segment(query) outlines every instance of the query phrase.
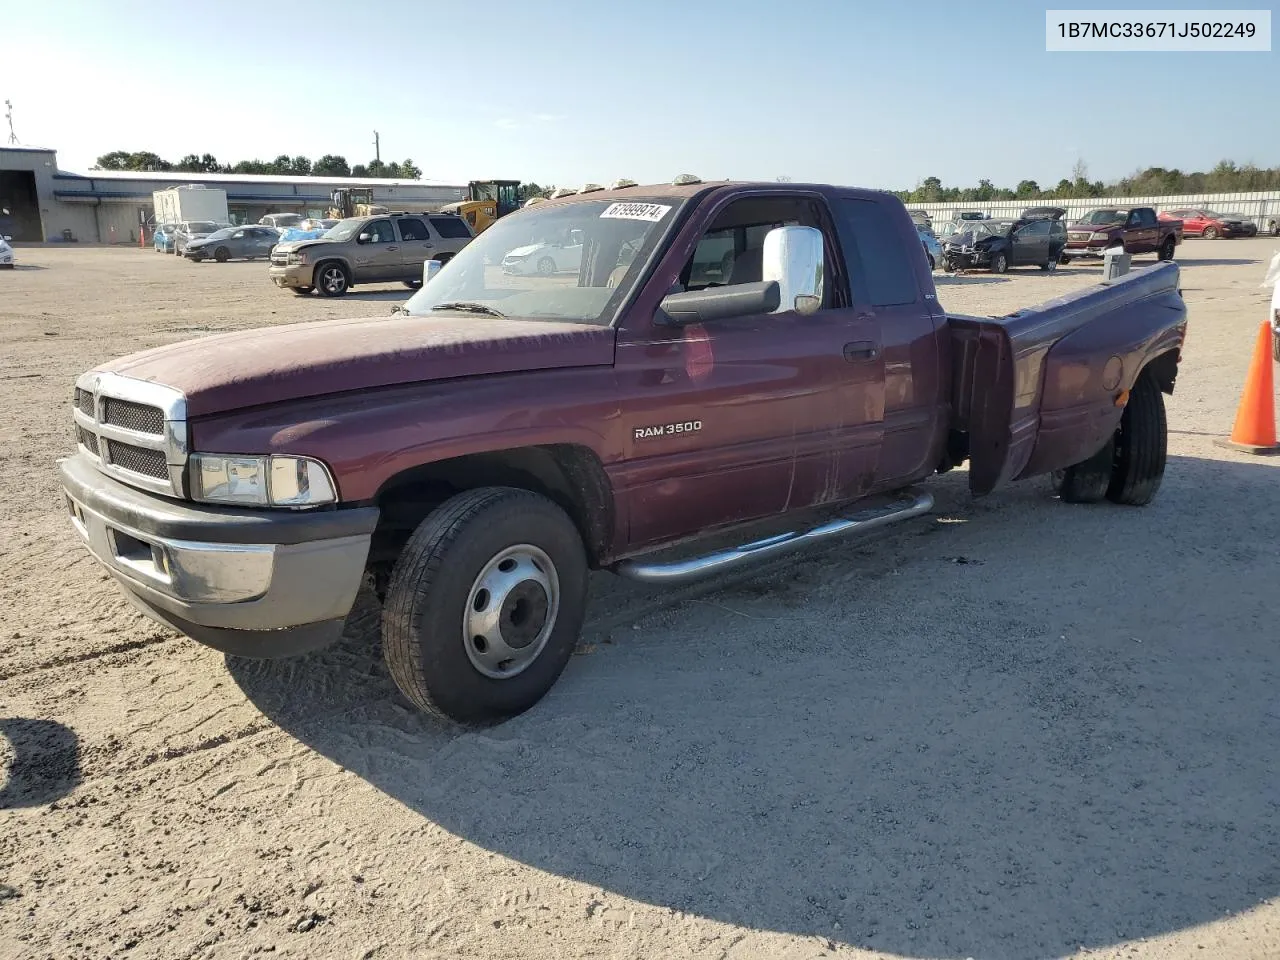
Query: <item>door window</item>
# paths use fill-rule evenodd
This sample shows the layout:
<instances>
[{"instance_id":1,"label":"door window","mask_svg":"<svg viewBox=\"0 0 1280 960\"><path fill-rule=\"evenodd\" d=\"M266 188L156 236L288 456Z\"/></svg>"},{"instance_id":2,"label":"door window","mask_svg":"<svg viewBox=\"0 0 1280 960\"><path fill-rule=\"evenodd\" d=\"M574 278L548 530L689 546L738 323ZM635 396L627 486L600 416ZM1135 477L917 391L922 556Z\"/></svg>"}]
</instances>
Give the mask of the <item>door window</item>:
<instances>
[{"instance_id":1,"label":"door window","mask_svg":"<svg viewBox=\"0 0 1280 960\"><path fill-rule=\"evenodd\" d=\"M431 225L443 239L469 239L472 235L461 218L453 216L429 217ZM474 223L474 214L470 214L469 219Z\"/></svg>"},{"instance_id":2,"label":"door window","mask_svg":"<svg viewBox=\"0 0 1280 960\"><path fill-rule=\"evenodd\" d=\"M1157 225L1157 219L1154 210L1150 209L1144 209L1136 212L1138 220L1138 225L1144 227L1153 227Z\"/></svg>"},{"instance_id":3,"label":"door window","mask_svg":"<svg viewBox=\"0 0 1280 960\"><path fill-rule=\"evenodd\" d=\"M832 258L838 254L826 225L823 206L816 199L784 196L745 197L732 202L718 214L703 235L681 274L680 283L685 290L758 282L763 279L763 248L766 235L774 228L786 225L801 225L823 230L826 259L822 284L824 309L846 299L830 283Z\"/></svg>"},{"instance_id":4,"label":"door window","mask_svg":"<svg viewBox=\"0 0 1280 960\"><path fill-rule=\"evenodd\" d=\"M367 224L361 233L368 235L370 243L390 243L395 242L395 236L393 232L391 220L377 220Z\"/></svg>"},{"instance_id":5,"label":"door window","mask_svg":"<svg viewBox=\"0 0 1280 960\"><path fill-rule=\"evenodd\" d=\"M430 240L430 236L426 226L421 219L414 217L407 217L396 220L402 240L406 242Z\"/></svg>"},{"instance_id":6,"label":"door window","mask_svg":"<svg viewBox=\"0 0 1280 960\"><path fill-rule=\"evenodd\" d=\"M840 239L856 299L873 306L887 306L915 303L919 296L919 286L906 253L907 245L900 241L897 217L891 217L884 206L873 201L853 199L839 199L835 204Z\"/></svg>"}]
</instances>

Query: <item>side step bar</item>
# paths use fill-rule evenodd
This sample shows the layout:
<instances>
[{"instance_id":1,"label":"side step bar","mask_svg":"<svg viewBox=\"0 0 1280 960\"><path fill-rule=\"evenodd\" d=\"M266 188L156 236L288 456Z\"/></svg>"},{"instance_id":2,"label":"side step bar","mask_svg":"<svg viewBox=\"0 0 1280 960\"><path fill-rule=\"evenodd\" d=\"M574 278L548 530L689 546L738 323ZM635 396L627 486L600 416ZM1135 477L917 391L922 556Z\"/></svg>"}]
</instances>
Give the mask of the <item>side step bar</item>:
<instances>
[{"instance_id":1,"label":"side step bar","mask_svg":"<svg viewBox=\"0 0 1280 960\"><path fill-rule=\"evenodd\" d=\"M888 505L861 510L847 517L832 520L807 530L786 532L764 539L707 555L667 563L630 559L619 562L611 568L618 575L641 582L671 585L680 585L743 566L820 541L868 533L876 529L920 516L929 512L935 503L931 493L912 489L907 491L905 496Z\"/></svg>"}]
</instances>

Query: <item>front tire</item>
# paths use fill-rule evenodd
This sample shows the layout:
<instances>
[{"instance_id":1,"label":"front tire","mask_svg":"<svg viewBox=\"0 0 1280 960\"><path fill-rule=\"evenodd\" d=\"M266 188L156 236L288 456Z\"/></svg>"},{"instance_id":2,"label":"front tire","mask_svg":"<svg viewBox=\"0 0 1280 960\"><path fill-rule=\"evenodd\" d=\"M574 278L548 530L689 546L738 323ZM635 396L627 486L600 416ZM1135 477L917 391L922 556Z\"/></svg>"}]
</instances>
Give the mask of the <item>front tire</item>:
<instances>
[{"instance_id":1,"label":"front tire","mask_svg":"<svg viewBox=\"0 0 1280 960\"><path fill-rule=\"evenodd\" d=\"M1212 226L1206 226L1201 235L1203 239L1212 240L1219 238L1219 233L1218 229Z\"/></svg>"},{"instance_id":2,"label":"front tire","mask_svg":"<svg viewBox=\"0 0 1280 960\"><path fill-rule=\"evenodd\" d=\"M402 282L405 287L411 290L416 290L421 288L422 284L422 280L404 280Z\"/></svg>"},{"instance_id":3,"label":"front tire","mask_svg":"<svg viewBox=\"0 0 1280 960\"><path fill-rule=\"evenodd\" d=\"M517 715L536 704L556 682L573 652L584 617L587 591L587 554L575 525L559 506L537 493L508 487L485 487L458 494L433 511L414 532L393 568L384 607L382 631L384 655L390 673L403 694L419 708L442 719L463 723L492 721Z\"/></svg>"},{"instance_id":4,"label":"front tire","mask_svg":"<svg viewBox=\"0 0 1280 960\"><path fill-rule=\"evenodd\" d=\"M538 274L544 276L552 276L556 271L556 265L554 260L549 257L543 257L537 262L536 267Z\"/></svg>"},{"instance_id":5,"label":"front tire","mask_svg":"<svg viewBox=\"0 0 1280 960\"><path fill-rule=\"evenodd\" d=\"M350 285L350 276L345 266L337 262L329 262L318 265L315 272L315 286L325 297L341 297L348 292Z\"/></svg>"},{"instance_id":6,"label":"front tire","mask_svg":"<svg viewBox=\"0 0 1280 960\"><path fill-rule=\"evenodd\" d=\"M1167 457L1167 423L1163 395L1157 382L1148 369L1139 375L1125 407L1115 441L1114 465L1106 495L1113 503L1139 506L1149 504L1160 487L1165 470Z\"/></svg>"},{"instance_id":7,"label":"front tire","mask_svg":"<svg viewBox=\"0 0 1280 960\"><path fill-rule=\"evenodd\" d=\"M308 296L313 292L314 288L310 286L303 286L291 288L294 294L298 296Z\"/></svg>"},{"instance_id":8,"label":"front tire","mask_svg":"<svg viewBox=\"0 0 1280 960\"><path fill-rule=\"evenodd\" d=\"M229 251L224 247L219 247L214 254L214 259L220 263L225 263L229 258Z\"/></svg>"},{"instance_id":9,"label":"front tire","mask_svg":"<svg viewBox=\"0 0 1280 960\"><path fill-rule=\"evenodd\" d=\"M1005 253L998 253L993 256L990 268L990 272L997 274L1002 274L1006 272L1008 268L1008 259Z\"/></svg>"}]
</instances>

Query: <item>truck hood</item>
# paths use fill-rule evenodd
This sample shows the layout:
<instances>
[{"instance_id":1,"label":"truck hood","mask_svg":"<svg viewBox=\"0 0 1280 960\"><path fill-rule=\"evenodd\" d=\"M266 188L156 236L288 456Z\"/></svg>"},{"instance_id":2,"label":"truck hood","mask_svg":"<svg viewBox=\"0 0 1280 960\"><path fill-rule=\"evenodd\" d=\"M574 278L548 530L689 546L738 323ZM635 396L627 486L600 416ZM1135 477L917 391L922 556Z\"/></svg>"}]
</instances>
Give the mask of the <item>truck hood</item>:
<instances>
[{"instance_id":1,"label":"truck hood","mask_svg":"<svg viewBox=\"0 0 1280 960\"><path fill-rule=\"evenodd\" d=\"M273 249L280 252L294 252L302 249L324 245L329 245L338 244L339 241L325 239L319 237L315 238L291 240L278 242Z\"/></svg>"},{"instance_id":2,"label":"truck hood","mask_svg":"<svg viewBox=\"0 0 1280 960\"><path fill-rule=\"evenodd\" d=\"M443 379L573 367L608 365L614 360L615 331L611 328L570 322L476 316L396 314L382 317L276 326L212 336L165 346L123 357L96 369L163 384L181 390L186 396L188 416L193 418L306 397Z\"/></svg>"}]
</instances>

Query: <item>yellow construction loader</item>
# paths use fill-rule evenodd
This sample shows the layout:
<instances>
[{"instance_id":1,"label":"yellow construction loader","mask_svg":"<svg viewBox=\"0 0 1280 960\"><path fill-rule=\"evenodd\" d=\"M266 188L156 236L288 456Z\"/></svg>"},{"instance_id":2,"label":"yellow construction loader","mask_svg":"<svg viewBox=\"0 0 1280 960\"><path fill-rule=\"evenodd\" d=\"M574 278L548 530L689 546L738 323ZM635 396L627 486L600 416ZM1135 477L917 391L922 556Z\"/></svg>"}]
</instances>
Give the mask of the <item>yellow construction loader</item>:
<instances>
[{"instance_id":1,"label":"yellow construction loader","mask_svg":"<svg viewBox=\"0 0 1280 960\"><path fill-rule=\"evenodd\" d=\"M471 227L474 234L478 235L499 218L519 208L520 180L491 180L487 181L471 181L468 185L468 199L442 206L439 211L463 217Z\"/></svg>"}]
</instances>

